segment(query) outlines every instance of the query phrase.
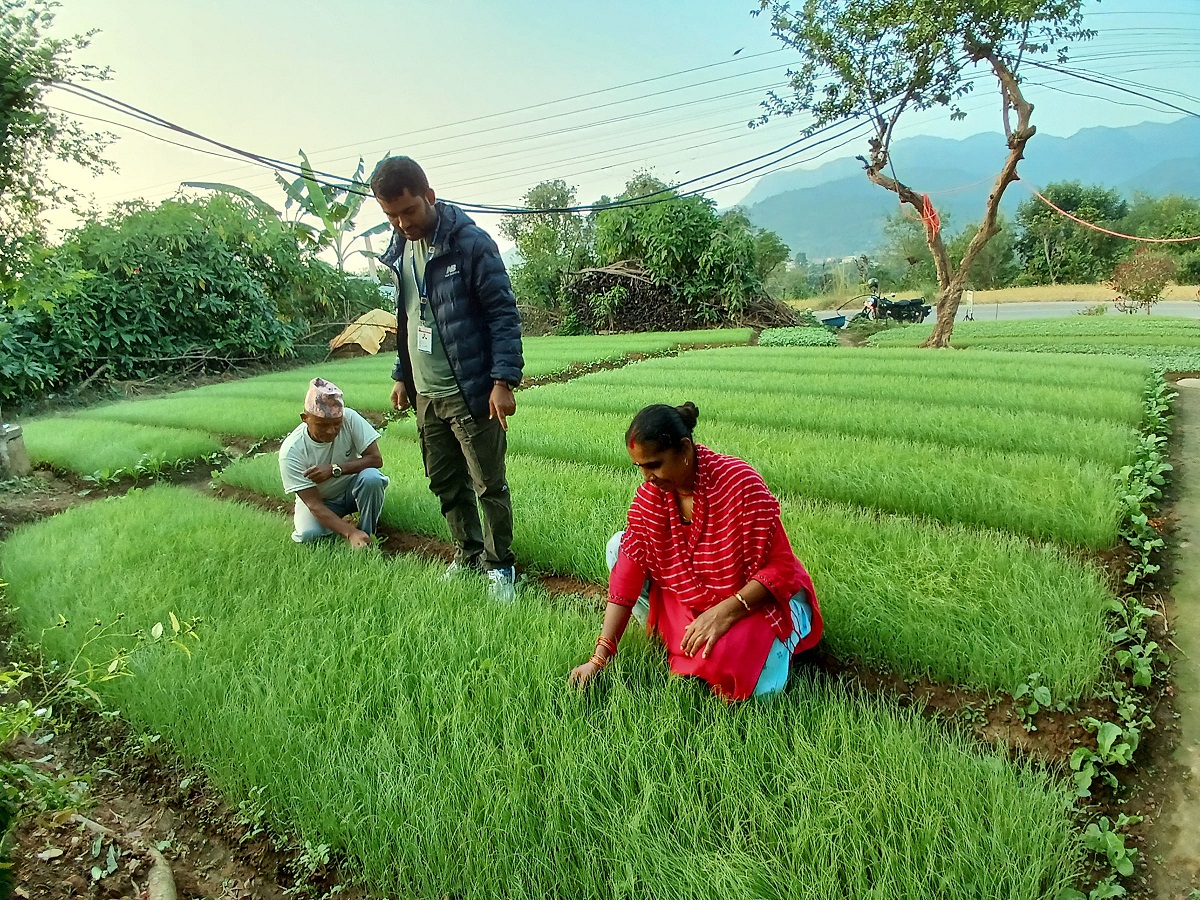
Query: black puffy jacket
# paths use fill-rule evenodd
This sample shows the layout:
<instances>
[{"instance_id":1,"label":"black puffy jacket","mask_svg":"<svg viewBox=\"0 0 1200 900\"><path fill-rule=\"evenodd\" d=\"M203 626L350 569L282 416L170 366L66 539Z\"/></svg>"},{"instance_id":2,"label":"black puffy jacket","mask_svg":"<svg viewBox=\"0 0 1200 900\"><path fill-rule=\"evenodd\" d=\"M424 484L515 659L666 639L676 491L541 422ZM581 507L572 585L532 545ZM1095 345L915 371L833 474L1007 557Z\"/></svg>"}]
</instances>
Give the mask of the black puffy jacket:
<instances>
[{"instance_id":1,"label":"black puffy jacket","mask_svg":"<svg viewBox=\"0 0 1200 900\"><path fill-rule=\"evenodd\" d=\"M430 244L432 255L426 266L427 293L443 346L460 389L474 417L487 418L489 398L495 380L506 381L515 388L521 380L523 365L520 318L509 278L495 241L459 208L438 201L438 224ZM408 351L408 327L399 270L407 240L395 230L390 244L380 258L395 274L397 306L397 359L391 378L404 382L411 399L417 396Z\"/></svg>"}]
</instances>

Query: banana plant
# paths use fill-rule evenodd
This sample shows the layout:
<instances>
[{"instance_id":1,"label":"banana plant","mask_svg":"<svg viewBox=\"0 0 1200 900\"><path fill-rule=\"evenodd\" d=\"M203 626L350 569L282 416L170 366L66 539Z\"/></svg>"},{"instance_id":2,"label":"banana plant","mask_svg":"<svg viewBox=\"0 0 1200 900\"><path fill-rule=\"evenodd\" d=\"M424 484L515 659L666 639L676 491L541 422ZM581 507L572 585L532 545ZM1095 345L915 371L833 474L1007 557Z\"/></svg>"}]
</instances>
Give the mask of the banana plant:
<instances>
[{"instance_id":1,"label":"banana plant","mask_svg":"<svg viewBox=\"0 0 1200 900\"><path fill-rule=\"evenodd\" d=\"M354 175L346 185L329 184L318 179L305 152L300 149L301 175L291 182L277 171L274 177L284 191L286 200L282 211L255 194L235 185L209 182L185 182L182 186L223 192L240 197L264 213L275 215L291 227L300 246L317 251L328 248L333 250L339 272L344 272L347 260L355 253L370 253L360 248L354 249L354 243L389 230L390 226L385 222L356 234L354 220L370 190L364 180L365 166L361 156ZM319 220L320 227L305 221L305 216Z\"/></svg>"},{"instance_id":2,"label":"banana plant","mask_svg":"<svg viewBox=\"0 0 1200 900\"><path fill-rule=\"evenodd\" d=\"M354 253L363 251L350 249L355 242L388 230L390 226L385 222L351 237L354 227L354 220L370 190L364 179L365 171L364 160L360 157L356 171L346 186L329 184L318 180L305 152L301 148L300 152L302 176L290 183L277 172L275 177L287 195L286 209L294 205L322 221L321 245L333 248L339 271L343 271L346 260Z\"/></svg>"}]
</instances>

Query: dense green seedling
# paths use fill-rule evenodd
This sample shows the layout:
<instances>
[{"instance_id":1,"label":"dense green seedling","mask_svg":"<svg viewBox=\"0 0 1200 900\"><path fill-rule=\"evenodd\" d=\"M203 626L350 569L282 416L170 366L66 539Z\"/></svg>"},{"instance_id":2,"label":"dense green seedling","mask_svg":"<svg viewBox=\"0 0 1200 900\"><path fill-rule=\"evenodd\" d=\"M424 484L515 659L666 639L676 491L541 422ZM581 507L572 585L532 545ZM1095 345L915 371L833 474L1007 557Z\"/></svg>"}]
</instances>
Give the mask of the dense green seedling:
<instances>
[{"instance_id":1,"label":"dense green seedling","mask_svg":"<svg viewBox=\"0 0 1200 900\"><path fill-rule=\"evenodd\" d=\"M1109 421L1068 418L1050 413L916 403L892 396L847 399L807 393L801 377L780 375L775 390L748 395L731 382L701 383L688 387L686 397L700 406L703 421L738 422L750 429L786 427L816 433L874 436L927 444L1004 452L1042 453L1098 462L1116 469L1128 462L1138 439L1135 428ZM642 406L663 401L663 386L641 384L633 371L618 389L613 380L587 376L563 384L547 385L521 395L522 408L574 409L629 416Z\"/></svg>"},{"instance_id":2,"label":"dense green seedling","mask_svg":"<svg viewBox=\"0 0 1200 900\"><path fill-rule=\"evenodd\" d=\"M962 322L955 325L953 343L964 340L1030 336L1091 338L1104 336L1130 339L1160 337L1194 342L1200 340L1200 320L1180 317L1136 316L1114 315L1098 317L1085 317L1077 316L1048 319ZM929 332L932 326L927 325L919 328L881 332L868 339L875 344L895 344L903 346L916 339L919 332Z\"/></svg>"},{"instance_id":3,"label":"dense green seedling","mask_svg":"<svg viewBox=\"0 0 1200 900\"><path fill-rule=\"evenodd\" d=\"M1010 535L946 527L922 520L881 516L836 505L815 503L784 495L784 521L794 548L814 575L828 622L826 639L837 656L863 660L903 675L1010 692L1032 671L1043 671L1057 696L1072 697L1087 692L1100 675L1103 652L1103 609L1110 596L1097 573L1053 548L1037 547ZM603 553L608 537L621 528L639 476L635 473L509 454L508 471L517 523L514 548L522 567L569 575L601 585L608 578ZM390 485L382 519L393 527L449 539L435 499L428 490L416 440L392 429L380 441ZM226 483L268 496L284 497L275 454L234 463L221 474Z\"/></svg>"},{"instance_id":4,"label":"dense green seedling","mask_svg":"<svg viewBox=\"0 0 1200 900\"><path fill-rule=\"evenodd\" d=\"M596 621L543 603L489 604L475 580L441 582L439 566L287 544L284 525L266 513L158 488L117 502L80 508L18 534L4 546L3 566L23 628L38 635L61 614L76 622L127 614L132 627L148 628L169 614L203 617L202 638L191 657L157 648L132 660L137 676L102 686L137 726L163 734L189 760L203 765L236 802L255 787L271 821L336 850L372 890L421 897L727 897L768 896L912 898L957 897L1053 898L1081 867L1065 790L1060 781L948 735L934 721L801 677L776 701L727 706L695 684L665 676L659 652L631 638L600 689L584 697L565 688L565 672L590 649ZM67 656L77 629L46 630L46 652Z\"/></svg>"},{"instance_id":5,"label":"dense green seedling","mask_svg":"<svg viewBox=\"0 0 1200 900\"><path fill-rule=\"evenodd\" d=\"M633 353L656 353L682 346L747 344L752 334L751 328L606 335L525 337L522 342L526 377L541 377L587 363L621 358ZM281 378L307 380L318 376L337 381L338 377L361 381L389 377L396 356L391 351L374 356L325 362L286 372L261 377L265 379Z\"/></svg>"},{"instance_id":6,"label":"dense green seedling","mask_svg":"<svg viewBox=\"0 0 1200 900\"><path fill-rule=\"evenodd\" d=\"M1051 353L1092 356L1101 355L1135 358L1156 369L1171 371L1191 371L1200 369L1200 322L1194 319L1105 316L1042 320L959 323L951 340L954 347L983 349L1001 352ZM915 346L928 334L928 327L917 330L880 333L869 340L878 347Z\"/></svg>"},{"instance_id":7,"label":"dense green seedling","mask_svg":"<svg viewBox=\"0 0 1200 900\"><path fill-rule=\"evenodd\" d=\"M1031 354L1022 356L1008 353L983 353L967 355L952 353L930 353L925 350L894 348L886 352L864 352L863 348L838 348L830 351L772 347L710 349L686 355L676 363L683 368L711 368L717 371L737 372L748 371L771 373L784 371L796 373L823 374L913 376L958 380L964 378L1025 384L1058 384L1082 387L1094 387L1097 376L1140 382L1144 377L1146 365L1123 359L1084 360ZM671 360L648 360L646 367L671 365Z\"/></svg>"},{"instance_id":8,"label":"dense green seedling","mask_svg":"<svg viewBox=\"0 0 1200 900\"><path fill-rule=\"evenodd\" d=\"M390 408L392 354L335 361L179 392L163 398L101 405L68 417L50 418L35 427L44 432L57 428L68 429L79 426L51 424L79 419L202 431L217 434L257 438L280 438L296 427L309 380L320 376L337 384L344 391L348 405L366 413L388 413ZM526 377L542 376L598 360L623 358L626 354L658 352L682 345L744 343L751 337L749 328L719 330L603 336L529 338L525 340ZM129 451L119 450L111 460L96 452L87 454L88 464L100 460L99 469L115 469L130 464ZM176 455L175 446L181 443L178 437L148 451L163 461L173 462L202 454ZM126 438L115 438L121 428L111 425L114 437L121 445L140 446L148 432L131 432ZM69 453L58 452L56 465L87 473L93 469L76 469Z\"/></svg>"},{"instance_id":9,"label":"dense green seedling","mask_svg":"<svg viewBox=\"0 0 1200 900\"><path fill-rule=\"evenodd\" d=\"M838 434L817 434L789 430L785 422L778 429L748 428L738 423L702 420L696 439L712 448L750 461L776 492L898 513L925 516L944 522L990 527L1078 546L1105 548L1115 543L1120 514L1110 467L1056 456L994 452ZM629 470L630 462L622 439L631 416L533 407L523 410L507 436L510 450L523 455ZM391 426L398 433L416 433L410 421ZM930 478L934 467L953 474L953 478Z\"/></svg>"},{"instance_id":10,"label":"dense green seedling","mask_svg":"<svg viewBox=\"0 0 1200 900\"><path fill-rule=\"evenodd\" d=\"M186 393L187 400L206 401L219 400L246 406L259 404L290 403L297 414L302 408L309 380L304 378L282 379L273 376L271 381L252 379L210 385ZM391 410L390 396L393 382L390 377L390 369L375 379L339 377L338 373L327 369L322 377L334 383L343 391L346 404L359 411L381 413Z\"/></svg>"},{"instance_id":11,"label":"dense green seedling","mask_svg":"<svg viewBox=\"0 0 1200 900\"><path fill-rule=\"evenodd\" d=\"M129 470L145 460L168 463L201 458L222 449L222 444L213 435L193 430L140 425L129 425L98 420L61 417L29 421L23 427L25 445L34 464L46 464L62 470L88 475L122 469Z\"/></svg>"},{"instance_id":12,"label":"dense green seedling","mask_svg":"<svg viewBox=\"0 0 1200 900\"><path fill-rule=\"evenodd\" d=\"M700 351L672 359L647 360L627 369L590 375L587 383L611 385L617 391L634 384L663 391L663 402L682 402L692 387L712 387L739 391L749 395L782 394L801 404L809 397L843 398L848 404L860 399L896 399L903 402L959 408L966 413L995 409L1110 421L1135 426L1141 422L1140 395L1153 368L1142 361L1087 356L1083 373L1058 364L1063 360L1080 362L1081 357L1014 354L1024 365L1012 368L993 364L1005 353L978 352L946 354L956 362L951 371L923 364L922 359L933 361L940 355L921 350L916 358L901 350L870 352L837 349L771 348L744 348L737 356L717 355L719 351ZM1029 359L1055 362L1043 371L1025 363ZM829 356L831 365L823 367L813 357ZM983 365L971 366L976 356ZM895 353L909 358L889 359Z\"/></svg>"},{"instance_id":13,"label":"dense green seedling","mask_svg":"<svg viewBox=\"0 0 1200 900\"><path fill-rule=\"evenodd\" d=\"M278 400L244 401L239 398L206 397L184 392L163 398L98 406L75 414L74 418L100 422L166 426L180 428L193 428L215 433L260 438L282 437L300 423L299 415L303 410L303 391L296 401Z\"/></svg>"}]
</instances>

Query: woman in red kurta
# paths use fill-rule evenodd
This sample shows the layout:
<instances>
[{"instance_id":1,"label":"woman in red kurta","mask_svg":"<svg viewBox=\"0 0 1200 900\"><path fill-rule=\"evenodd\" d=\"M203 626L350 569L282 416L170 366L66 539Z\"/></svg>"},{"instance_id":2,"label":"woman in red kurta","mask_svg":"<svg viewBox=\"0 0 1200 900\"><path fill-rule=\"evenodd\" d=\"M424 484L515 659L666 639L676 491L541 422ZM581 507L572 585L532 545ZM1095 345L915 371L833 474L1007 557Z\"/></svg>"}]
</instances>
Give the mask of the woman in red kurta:
<instances>
[{"instance_id":1,"label":"woman in red kurta","mask_svg":"<svg viewBox=\"0 0 1200 900\"><path fill-rule=\"evenodd\" d=\"M816 645L824 629L811 578L793 552L781 522L779 504L755 469L741 460L716 453L692 440L699 409L689 402L678 408L659 404L639 411L625 437L630 456L645 478L634 499L609 580L609 600L600 636L592 659L572 671L569 681L583 685L597 675L612 658L639 598L648 603L647 629L660 635L668 651L671 672L704 678L718 695L734 700L771 693L783 687L792 655Z\"/></svg>"}]
</instances>

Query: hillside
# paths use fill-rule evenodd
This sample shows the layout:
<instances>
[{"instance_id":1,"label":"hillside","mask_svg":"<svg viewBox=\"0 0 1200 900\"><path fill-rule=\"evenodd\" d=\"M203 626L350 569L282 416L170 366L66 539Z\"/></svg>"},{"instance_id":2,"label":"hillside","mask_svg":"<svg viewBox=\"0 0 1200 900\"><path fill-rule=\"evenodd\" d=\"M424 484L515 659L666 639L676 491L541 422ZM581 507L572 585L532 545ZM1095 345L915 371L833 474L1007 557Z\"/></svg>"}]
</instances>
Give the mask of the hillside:
<instances>
[{"instance_id":1,"label":"hillside","mask_svg":"<svg viewBox=\"0 0 1200 900\"><path fill-rule=\"evenodd\" d=\"M1200 196L1200 119L1184 118L1168 124L1148 123L1122 128L1094 127L1066 138L1048 135L1035 135L1019 168L1022 179L1007 190L1001 209L1010 214L1030 195L1027 188L1065 179L1102 184L1128 195L1136 191L1157 195L1172 193ZM741 202L753 224L776 231L791 249L815 258L840 257L871 251L881 243L883 221L898 206L894 195L868 182L855 159L836 159L814 169L783 171L764 176ZM952 230L979 219L996 172L1004 156L1004 137L998 133L983 133L960 140L920 136L897 141L892 150L897 176L916 189L929 195Z\"/></svg>"}]
</instances>

